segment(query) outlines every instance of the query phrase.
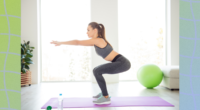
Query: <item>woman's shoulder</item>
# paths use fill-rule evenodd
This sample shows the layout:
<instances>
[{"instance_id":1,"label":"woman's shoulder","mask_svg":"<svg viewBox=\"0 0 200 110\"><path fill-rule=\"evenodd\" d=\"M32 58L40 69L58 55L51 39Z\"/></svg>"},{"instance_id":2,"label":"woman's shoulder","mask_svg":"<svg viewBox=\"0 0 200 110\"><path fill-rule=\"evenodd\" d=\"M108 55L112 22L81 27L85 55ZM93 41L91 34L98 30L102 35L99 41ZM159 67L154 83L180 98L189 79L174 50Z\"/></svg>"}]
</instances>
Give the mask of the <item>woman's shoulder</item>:
<instances>
[{"instance_id":1,"label":"woman's shoulder","mask_svg":"<svg viewBox=\"0 0 200 110\"><path fill-rule=\"evenodd\" d=\"M98 38L93 38L95 39L99 42L101 42L106 41L102 38L96 37Z\"/></svg>"},{"instance_id":2,"label":"woman's shoulder","mask_svg":"<svg viewBox=\"0 0 200 110\"><path fill-rule=\"evenodd\" d=\"M95 44L96 46L100 46L106 44L107 44L105 40L102 38L94 38L97 39L96 43Z\"/></svg>"}]
</instances>

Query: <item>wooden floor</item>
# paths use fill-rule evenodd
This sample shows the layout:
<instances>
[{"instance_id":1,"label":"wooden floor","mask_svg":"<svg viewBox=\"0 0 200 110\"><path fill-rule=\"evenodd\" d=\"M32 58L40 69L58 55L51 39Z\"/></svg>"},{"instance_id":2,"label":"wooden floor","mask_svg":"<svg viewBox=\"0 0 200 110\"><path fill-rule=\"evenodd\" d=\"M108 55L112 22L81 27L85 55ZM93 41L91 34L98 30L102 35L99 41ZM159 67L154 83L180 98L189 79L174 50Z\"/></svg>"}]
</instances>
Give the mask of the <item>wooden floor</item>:
<instances>
[{"instance_id":1,"label":"wooden floor","mask_svg":"<svg viewBox=\"0 0 200 110\"><path fill-rule=\"evenodd\" d=\"M89 82L65 82L61 83L55 82L57 83L50 83L32 84L31 86L27 86L21 87L21 110L45 110L43 109L39 109L52 97L56 97L61 93L62 93L64 97L91 97L97 94L101 91L100 90L99 86L95 83ZM124 81L119 83L107 84L107 86L108 92L111 97L118 96L158 96L165 100L166 101L174 105L176 107L112 107L92 108L69 108L63 110L179 110L179 90L176 90L172 91L166 88L159 86L158 86L153 89L147 89L141 85L138 81ZM55 110L57 109L53 109L51 110Z\"/></svg>"}]
</instances>

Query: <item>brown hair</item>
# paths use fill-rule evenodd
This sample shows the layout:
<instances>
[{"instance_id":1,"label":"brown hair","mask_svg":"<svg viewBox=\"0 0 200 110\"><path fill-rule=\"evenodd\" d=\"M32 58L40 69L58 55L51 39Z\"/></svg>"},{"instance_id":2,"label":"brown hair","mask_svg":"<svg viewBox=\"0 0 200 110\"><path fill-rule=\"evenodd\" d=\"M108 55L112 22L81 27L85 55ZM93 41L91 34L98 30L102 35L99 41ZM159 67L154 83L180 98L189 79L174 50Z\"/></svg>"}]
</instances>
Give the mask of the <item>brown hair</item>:
<instances>
[{"instance_id":1,"label":"brown hair","mask_svg":"<svg viewBox=\"0 0 200 110\"><path fill-rule=\"evenodd\" d=\"M104 39L109 45L110 43L106 40L105 33L105 28L103 24L99 24L96 22L90 22L89 24L94 30L96 28L98 31L98 35L99 37ZM111 45L111 47L112 47L112 46Z\"/></svg>"}]
</instances>

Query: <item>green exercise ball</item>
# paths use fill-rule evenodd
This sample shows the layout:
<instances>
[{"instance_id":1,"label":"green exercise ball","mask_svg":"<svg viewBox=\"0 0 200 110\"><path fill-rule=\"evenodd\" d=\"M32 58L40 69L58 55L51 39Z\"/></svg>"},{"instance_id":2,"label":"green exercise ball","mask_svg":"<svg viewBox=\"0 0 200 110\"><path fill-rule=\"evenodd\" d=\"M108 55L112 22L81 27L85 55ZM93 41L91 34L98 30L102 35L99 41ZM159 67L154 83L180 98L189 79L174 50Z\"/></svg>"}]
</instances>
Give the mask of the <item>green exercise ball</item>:
<instances>
[{"instance_id":1,"label":"green exercise ball","mask_svg":"<svg viewBox=\"0 0 200 110\"><path fill-rule=\"evenodd\" d=\"M159 85L161 82L163 78L163 74L161 70L157 65L151 64L148 64L141 66L137 72L137 78L141 84L149 89L151 89Z\"/></svg>"}]
</instances>

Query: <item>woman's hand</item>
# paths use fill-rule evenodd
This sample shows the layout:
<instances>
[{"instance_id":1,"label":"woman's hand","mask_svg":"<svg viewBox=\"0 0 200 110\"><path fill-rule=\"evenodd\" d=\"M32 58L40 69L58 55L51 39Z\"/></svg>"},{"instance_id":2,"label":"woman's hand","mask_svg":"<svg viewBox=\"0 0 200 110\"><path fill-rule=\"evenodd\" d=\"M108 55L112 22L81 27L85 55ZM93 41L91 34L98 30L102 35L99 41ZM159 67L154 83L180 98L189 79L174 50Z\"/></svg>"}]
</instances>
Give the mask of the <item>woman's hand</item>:
<instances>
[{"instance_id":1,"label":"woman's hand","mask_svg":"<svg viewBox=\"0 0 200 110\"><path fill-rule=\"evenodd\" d=\"M51 40L53 41L49 43L54 44L56 45L54 46L60 46L62 44L60 42L56 41Z\"/></svg>"}]
</instances>

